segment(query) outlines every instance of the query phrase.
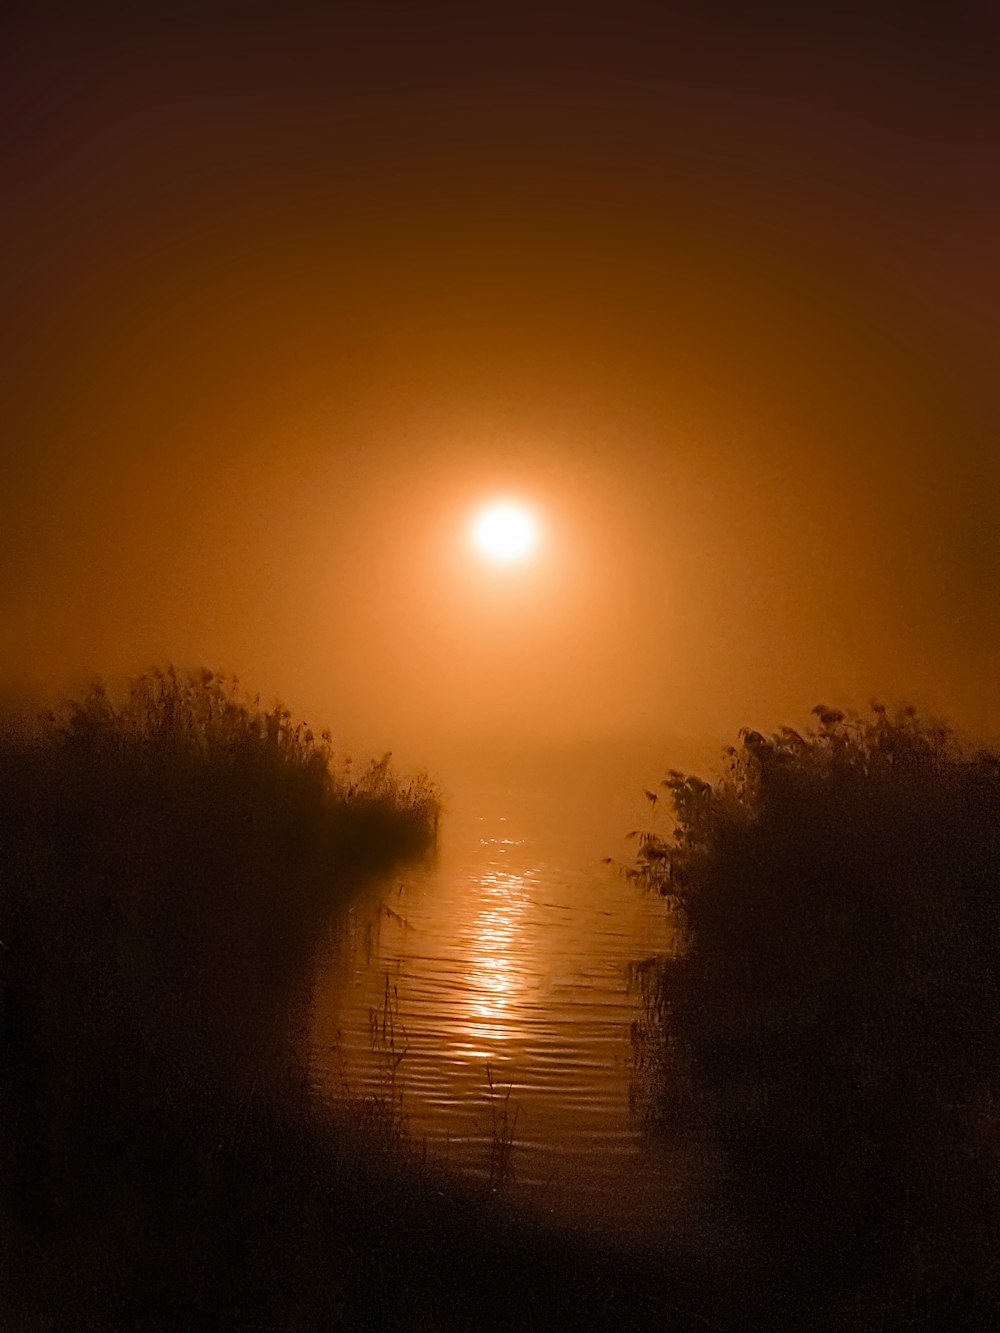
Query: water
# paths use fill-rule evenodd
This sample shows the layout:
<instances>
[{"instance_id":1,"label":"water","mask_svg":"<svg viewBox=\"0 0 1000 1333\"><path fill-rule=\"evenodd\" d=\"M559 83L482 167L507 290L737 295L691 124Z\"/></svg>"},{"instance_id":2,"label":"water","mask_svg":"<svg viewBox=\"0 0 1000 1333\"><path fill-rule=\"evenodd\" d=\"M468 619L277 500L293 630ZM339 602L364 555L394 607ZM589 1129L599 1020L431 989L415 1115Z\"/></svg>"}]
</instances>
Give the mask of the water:
<instances>
[{"instance_id":1,"label":"water","mask_svg":"<svg viewBox=\"0 0 1000 1333\"><path fill-rule=\"evenodd\" d=\"M512 1178L505 1190L559 1217L625 1232L648 1226L654 1201L668 1193L677 1166L653 1148L630 1104L630 1025L640 1006L629 981L630 963L667 947L670 929L662 903L630 884L602 856L628 857L623 836L640 812L617 796L571 786L553 793L498 786L466 789L450 802L434 863L398 874L380 899L359 907L317 979L311 1041L313 1076L329 1096L386 1094L394 1074L409 1133L461 1172L489 1177L495 1128L513 1129Z\"/></svg>"}]
</instances>

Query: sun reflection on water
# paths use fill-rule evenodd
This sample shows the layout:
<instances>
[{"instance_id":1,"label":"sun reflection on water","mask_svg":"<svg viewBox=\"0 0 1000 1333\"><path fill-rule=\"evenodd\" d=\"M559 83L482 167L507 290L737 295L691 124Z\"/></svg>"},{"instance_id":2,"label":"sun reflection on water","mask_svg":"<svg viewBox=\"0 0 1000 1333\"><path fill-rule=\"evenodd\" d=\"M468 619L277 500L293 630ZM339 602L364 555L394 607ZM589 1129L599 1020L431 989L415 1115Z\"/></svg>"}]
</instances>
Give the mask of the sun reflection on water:
<instances>
[{"instance_id":1,"label":"sun reflection on water","mask_svg":"<svg viewBox=\"0 0 1000 1333\"><path fill-rule=\"evenodd\" d=\"M518 1010L527 988L525 960L525 915L534 871L513 872L493 863L477 877L477 899L480 905L472 924L467 943L467 971L465 980L468 990L466 1017L459 1030L465 1039L461 1044L468 1055L486 1060L495 1057L497 1046L509 1043L520 1034ZM484 839L480 842L493 848L498 860L521 842L517 839Z\"/></svg>"}]
</instances>

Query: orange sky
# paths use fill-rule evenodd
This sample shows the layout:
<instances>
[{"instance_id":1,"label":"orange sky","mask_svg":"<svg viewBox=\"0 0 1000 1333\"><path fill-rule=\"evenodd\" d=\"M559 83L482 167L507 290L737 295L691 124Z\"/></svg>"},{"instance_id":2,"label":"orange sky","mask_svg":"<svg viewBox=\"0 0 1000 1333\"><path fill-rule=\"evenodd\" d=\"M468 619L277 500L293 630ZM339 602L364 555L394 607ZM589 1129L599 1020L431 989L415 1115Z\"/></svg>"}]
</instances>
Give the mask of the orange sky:
<instances>
[{"instance_id":1,"label":"orange sky","mask_svg":"<svg viewBox=\"0 0 1000 1333\"><path fill-rule=\"evenodd\" d=\"M355 747L439 763L455 744L502 737L509 747L656 737L730 739L738 726L801 723L812 704L907 698L995 737L1000 730L1000 449L997 434L997 25L990 6L956 6L934 24L901 5L851 15L749 18L696 6L379 6L185 5L6 21L3 129L4 474L0 503L0 678L8 692L46 692L168 661L222 667ZM501 574L476 563L463 539L470 506L496 492L524 494L544 515L546 538L535 562Z\"/></svg>"}]
</instances>

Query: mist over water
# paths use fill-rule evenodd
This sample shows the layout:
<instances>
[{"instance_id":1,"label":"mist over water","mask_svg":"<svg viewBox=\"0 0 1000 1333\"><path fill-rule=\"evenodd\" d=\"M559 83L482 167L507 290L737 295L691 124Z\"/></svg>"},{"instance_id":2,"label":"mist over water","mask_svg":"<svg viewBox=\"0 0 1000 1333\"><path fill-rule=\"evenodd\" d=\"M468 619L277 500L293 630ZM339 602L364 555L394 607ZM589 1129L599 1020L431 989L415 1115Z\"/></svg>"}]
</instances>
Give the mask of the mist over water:
<instances>
[{"instance_id":1,"label":"mist over water","mask_svg":"<svg viewBox=\"0 0 1000 1333\"><path fill-rule=\"evenodd\" d=\"M650 817L640 783L625 784L606 753L591 752L554 781L553 763L535 759L504 775L482 769L453 792L443 819L438 853L427 865L396 874L383 892L357 908L317 979L311 1045L314 1080L330 1097L385 1094L388 1065L403 1051L396 1075L408 1132L463 1173L488 1177L495 1114L512 1117L514 1178L505 1188L557 1215L597 1224L622 1234L648 1227L652 1195L670 1185L630 1106L630 1023L639 1008L629 977L631 963L668 947L670 928L662 903L636 889L601 858L627 859L631 845L623 835ZM383 1026L389 1004L393 1050L387 1051Z\"/></svg>"}]
</instances>

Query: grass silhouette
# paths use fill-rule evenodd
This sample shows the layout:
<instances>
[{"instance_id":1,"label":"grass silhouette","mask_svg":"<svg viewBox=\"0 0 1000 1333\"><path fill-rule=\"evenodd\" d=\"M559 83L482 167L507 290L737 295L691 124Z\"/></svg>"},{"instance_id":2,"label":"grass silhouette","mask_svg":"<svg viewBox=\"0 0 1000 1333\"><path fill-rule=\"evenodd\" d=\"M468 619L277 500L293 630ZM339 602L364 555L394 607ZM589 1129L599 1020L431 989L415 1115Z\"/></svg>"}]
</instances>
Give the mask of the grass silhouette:
<instances>
[{"instance_id":1,"label":"grass silhouette","mask_svg":"<svg viewBox=\"0 0 1000 1333\"><path fill-rule=\"evenodd\" d=\"M821 1307L836 1327L975 1326L997 1315L1000 1278L1000 755L961 746L946 726L876 706L866 718L818 706L814 731L743 732L714 784L672 770L664 783L675 815L674 834L642 833L631 875L672 900L685 930L681 948L641 969L647 1008L633 1035L657 1117L675 1128L707 1138L726 1162L731 1193L771 1260L772 1298L783 1290L792 1324Z\"/></svg>"},{"instance_id":2,"label":"grass silhouette","mask_svg":"<svg viewBox=\"0 0 1000 1333\"><path fill-rule=\"evenodd\" d=\"M490 1138L489 1185L492 1190L497 1190L515 1176L514 1163L515 1135L520 1112L519 1104L510 1105L512 1085L508 1084L506 1091L502 1091L499 1085L495 1083L491 1066L487 1062L486 1075L490 1113Z\"/></svg>"}]
</instances>

